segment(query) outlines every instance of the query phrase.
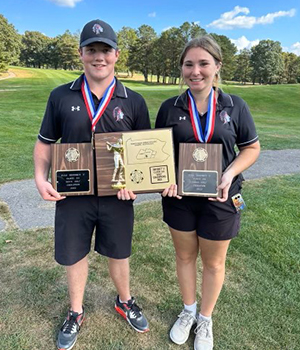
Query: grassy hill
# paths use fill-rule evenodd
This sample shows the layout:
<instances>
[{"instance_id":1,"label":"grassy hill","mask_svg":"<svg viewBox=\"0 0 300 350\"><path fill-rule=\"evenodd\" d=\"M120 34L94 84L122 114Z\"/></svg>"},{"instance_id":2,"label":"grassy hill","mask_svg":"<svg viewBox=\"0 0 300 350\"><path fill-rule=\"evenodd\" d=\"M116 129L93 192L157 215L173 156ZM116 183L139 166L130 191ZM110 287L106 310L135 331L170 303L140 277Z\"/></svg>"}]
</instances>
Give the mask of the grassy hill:
<instances>
[{"instance_id":1,"label":"grassy hill","mask_svg":"<svg viewBox=\"0 0 300 350\"><path fill-rule=\"evenodd\" d=\"M30 69L25 68L11 68L17 77L0 81L0 137L1 141L0 152L0 166L2 170L0 176L0 183L12 180L31 178L33 173L32 152L50 91L58 85L74 80L79 76L80 72L73 72L58 70ZM300 85L247 86L225 85L221 87L227 92L239 95L248 103L255 120L263 149L278 149L299 148L300 140ZM167 86L123 79L125 85L143 95L149 108L151 120L153 126L160 104L166 99L181 92L178 86Z\"/></svg>"}]
</instances>

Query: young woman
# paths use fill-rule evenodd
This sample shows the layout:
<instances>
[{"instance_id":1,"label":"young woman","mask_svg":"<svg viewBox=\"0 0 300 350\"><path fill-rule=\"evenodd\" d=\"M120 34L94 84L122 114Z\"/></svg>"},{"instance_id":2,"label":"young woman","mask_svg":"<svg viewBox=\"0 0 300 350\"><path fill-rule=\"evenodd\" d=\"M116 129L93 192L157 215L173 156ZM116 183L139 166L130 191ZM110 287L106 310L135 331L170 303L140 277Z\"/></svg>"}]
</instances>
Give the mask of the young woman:
<instances>
[{"instance_id":1,"label":"young woman","mask_svg":"<svg viewBox=\"0 0 300 350\"><path fill-rule=\"evenodd\" d=\"M237 236L240 224L240 213L235 207L231 197L241 192L242 172L253 164L258 157L260 151L260 147L253 120L245 102L237 96L225 94L217 85L222 64L222 57L220 48L211 36L207 35L192 40L185 46L180 59L182 78L188 88L183 94L166 100L162 105L157 115L156 128L173 127L176 166L178 166L179 143L190 143L203 142L223 145L222 167L223 171L220 186L222 195L216 199L199 197L187 197L180 198L177 194L177 186L173 185L163 191L163 219L168 224L172 237L176 253L176 263L178 280L183 300L184 306L170 332L170 339L177 344L186 343L192 327L196 322L194 350L213 350L212 320L211 316L224 282L226 255L231 239ZM196 288L196 263L199 251L203 265L200 311L197 315ZM237 155L235 151L236 145L239 150Z\"/></svg>"}]
</instances>

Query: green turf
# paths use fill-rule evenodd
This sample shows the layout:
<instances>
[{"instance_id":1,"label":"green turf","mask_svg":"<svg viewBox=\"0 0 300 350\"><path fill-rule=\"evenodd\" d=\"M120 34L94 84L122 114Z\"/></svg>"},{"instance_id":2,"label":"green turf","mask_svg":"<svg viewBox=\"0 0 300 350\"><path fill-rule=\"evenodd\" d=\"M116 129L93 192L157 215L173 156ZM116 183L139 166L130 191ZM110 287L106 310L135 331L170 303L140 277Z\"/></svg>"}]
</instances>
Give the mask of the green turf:
<instances>
[{"instance_id":1,"label":"green turf","mask_svg":"<svg viewBox=\"0 0 300 350\"><path fill-rule=\"evenodd\" d=\"M229 248L225 283L214 313L215 350L298 350L300 329L299 315L300 305L300 263L299 196L295 196L300 186L300 175L247 182L244 187L244 197L248 208L242 214L242 224L239 237L233 240ZM106 259L94 253L89 254L90 270L85 299L87 318L74 349L94 350L179 349L168 338L168 332L181 308L181 300L175 272L175 261L174 250L167 227L161 220L160 201L140 205L135 208L135 224L131 265L131 289L149 320L151 331L146 334L136 334L113 309L115 290L108 274ZM55 350L55 339L68 305L67 289L64 270L53 261L53 229L24 231L10 230L0 235L0 273L1 277L0 310L1 314L0 329L0 349L13 350ZM193 340L192 335L188 342L179 348L185 350L192 349ZM200 263L198 268L200 276Z\"/></svg>"},{"instance_id":2,"label":"green turf","mask_svg":"<svg viewBox=\"0 0 300 350\"><path fill-rule=\"evenodd\" d=\"M74 80L81 72L75 72L37 69L19 68L18 73L23 73L23 77L0 80L0 170L0 183L9 181L29 178L33 177L33 170L32 153L50 91L58 85ZM299 148L300 136L300 101L299 97L300 85L249 86L223 85L225 92L235 93L246 100L254 117L261 142L262 149L280 149ZM166 99L178 94L180 90L178 86L164 85L139 81L122 80L126 85L144 96L149 108L152 125L154 125L155 118L160 105Z\"/></svg>"}]
</instances>

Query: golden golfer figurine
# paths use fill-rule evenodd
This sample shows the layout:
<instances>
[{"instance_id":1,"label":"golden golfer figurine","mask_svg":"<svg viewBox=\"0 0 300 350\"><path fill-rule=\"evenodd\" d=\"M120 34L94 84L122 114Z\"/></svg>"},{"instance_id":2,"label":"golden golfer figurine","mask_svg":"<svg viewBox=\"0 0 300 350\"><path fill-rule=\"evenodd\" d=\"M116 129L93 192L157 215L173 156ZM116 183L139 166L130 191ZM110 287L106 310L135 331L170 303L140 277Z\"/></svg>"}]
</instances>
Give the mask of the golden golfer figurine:
<instances>
[{"instance_id":1,"label":"golden golfer figurine","mask_svg":"<svg viewBox=\"0 0 300 350\"><path fill-rule=\"evenodd\" d=\"M113 151L114 153L114 165L115 165L113 174L111 182L115 183L116 181L116 184L112 184L112 188L115 189L120 189L125 188L124 169L125 169L124 162L122 156L124 150L122 137L120 138L117 143L113 144L107 141L106 143L107 145L107 150L109 151Z\"/></svg>"}]
</instances>

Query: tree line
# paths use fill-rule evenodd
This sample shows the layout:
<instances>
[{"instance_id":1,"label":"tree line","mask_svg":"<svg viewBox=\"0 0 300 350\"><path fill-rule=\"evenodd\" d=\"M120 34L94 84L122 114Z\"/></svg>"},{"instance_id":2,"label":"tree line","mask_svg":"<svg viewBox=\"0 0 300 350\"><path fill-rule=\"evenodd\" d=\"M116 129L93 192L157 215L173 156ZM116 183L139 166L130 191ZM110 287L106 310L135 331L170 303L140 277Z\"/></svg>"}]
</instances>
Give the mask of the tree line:
<instances>
[{"instance_id":1,"label":"tree line","mask_svg":"<svg viewBox=\"0 0 300 350\"><path fill-rule=\"evenodd\" d=\"M195 22L185 22L179 27L171 27L158 35L150 25L143 25L136 29L124 26L118 33L118 44L121 54L116 65L117 74L124 73L131 77L136 72L142 73L146 82L154 76L157 82L174 84L179 82L180 76L179 58L184 45L191 39L208 33ZM13 25L9 23L4 16L0 14L0 72L7 70L8 65L20 65L26 67L62 69L69 70L79 70L83 68L78 55L79 32L74 34L67 30L64 34L51 38L37 31L27 31L22 35L17 32ZM279 41L263 40L249 50L245 49L240 52L227 36L210 33L220 46L223 54L222 79L226 81L238 81L244 83L250 82L263 84L294 83L300 83L300 57L293 53L283 52Z\"/></svg>"}]
</instances>

